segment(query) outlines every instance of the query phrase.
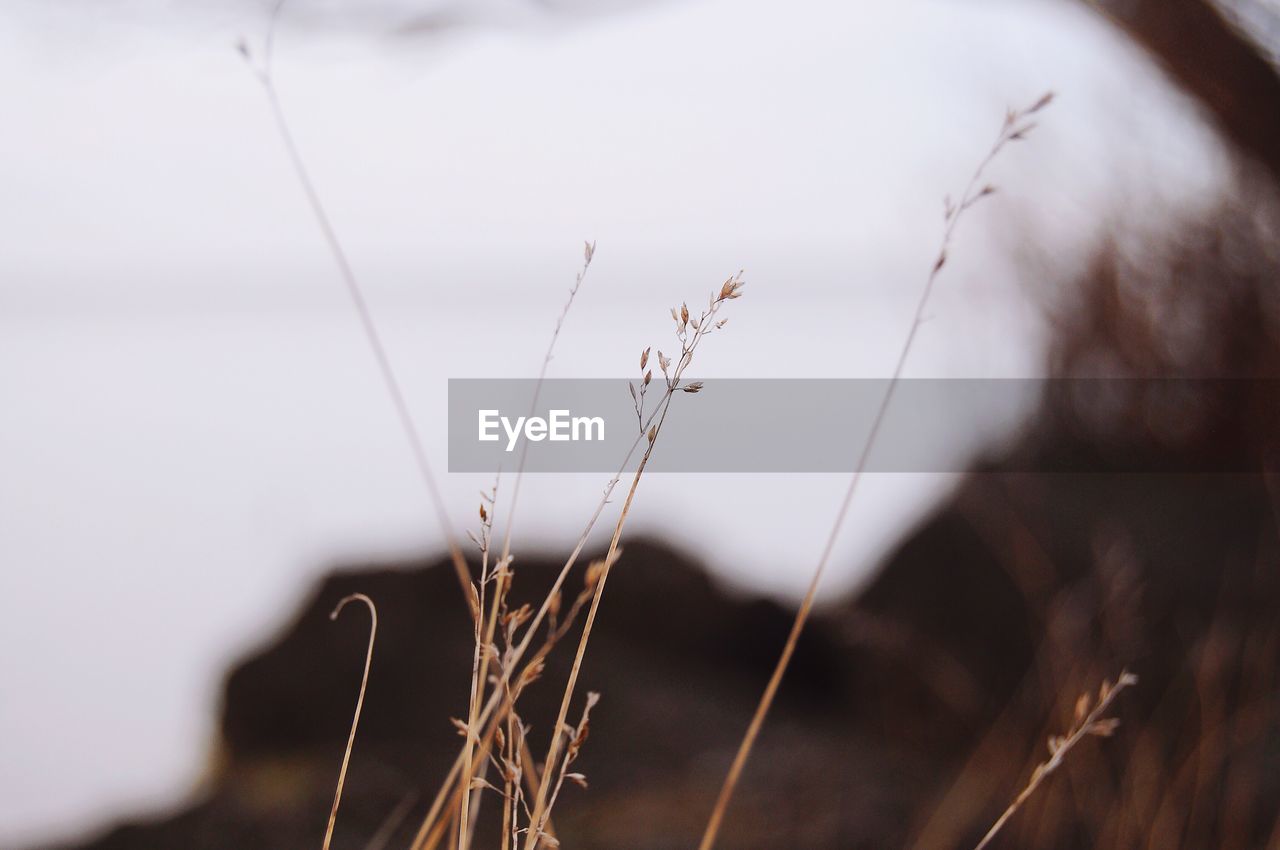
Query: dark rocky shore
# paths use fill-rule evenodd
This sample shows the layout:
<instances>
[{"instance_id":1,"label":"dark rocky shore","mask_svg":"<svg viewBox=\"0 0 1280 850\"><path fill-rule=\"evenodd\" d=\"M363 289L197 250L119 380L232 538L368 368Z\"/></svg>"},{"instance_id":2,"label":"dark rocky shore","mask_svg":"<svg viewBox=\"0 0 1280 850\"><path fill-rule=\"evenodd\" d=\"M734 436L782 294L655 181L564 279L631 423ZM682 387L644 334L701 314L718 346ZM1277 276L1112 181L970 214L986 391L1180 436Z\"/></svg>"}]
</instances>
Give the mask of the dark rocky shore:
<instances>
[{"instance_id":1,"label":"dark rocky shore","mask_svg":"<svg viewBox=\"0 0 1280 850\"><path fill-rule=\"evenodd\" d=\"M1128 666L1143 678L1118 706L1124 725L1111 740L1088 742L1010 828L1007 846L1120 847L1127 822L1166 822L1175 846L1263 846L1280 796L1280 721L1275 702L1280 570L1274 502L1263 476L1007 475L992 468L978 474L901 546L862 594L824 610L807 631L726 826L722 847L970 847L1043 757L1045 735L1066 728L1076 696ZM222 711L222 748L208 785L185 810L157 821L125 825L84 846L86 850L150 848L313 848L320 845L363 660L367 620L353 610L332 623L327 614L346 593L365 592L379 604L380 637L334 846L364 847L394 813L403 818L387 846L405 848L461 741L448 719L464 715L472 644L453 571L441 562L376 565L335 574L314 591L279 638L229 672ZM769 601L731 596L712 583L702 566L659 544L630 543L611 580L581 682L603 695L580 766L591 788L566 791L554 824L566 848L672 848L694 846L724 772L784 639L793 613ZM541 747L568 669L563 645L527 697L526 716ZM517 595L533 599L559 566L551 561L517 562ZM1246 797L1227 799L1235 783L1248 782Z\"/></svg>"}]
</instances>

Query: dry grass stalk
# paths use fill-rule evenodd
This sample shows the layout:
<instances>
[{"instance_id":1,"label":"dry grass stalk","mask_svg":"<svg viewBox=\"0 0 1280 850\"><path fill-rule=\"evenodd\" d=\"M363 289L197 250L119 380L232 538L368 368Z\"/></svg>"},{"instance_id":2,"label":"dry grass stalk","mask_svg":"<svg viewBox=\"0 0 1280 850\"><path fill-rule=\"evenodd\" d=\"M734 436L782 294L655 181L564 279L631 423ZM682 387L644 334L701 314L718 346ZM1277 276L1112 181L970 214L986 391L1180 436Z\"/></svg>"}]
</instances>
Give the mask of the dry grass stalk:
<instances>
[{"instance_id":1,"label":"dry grass stalk","mask_svg":"<svg viewBox=\"0 0 1280 850\"><path fill-rule=\"evenodd\" d=\"M584 246L584 260L556 323L541 365L530 406L530 415L535 414L549 366L554 356L554 350L565 321L590 268L596 249L596 242L586 242ZM510 548L515 508L518 501L529 445L528 440L522 443L513 486L510 506L507 511L501 558L505 559L512 553Z\"/></svg>"},{"instance_id":2,"label":"dry grass stalk","mask_svg":"<svg viewBox=\"0 0 1280 850\"><path fill-rule=\"evenodd\" d=\"M571 773L567 770L576 760L587 738L589 730L589 714L601 697L597 692L588 692L587 699L579 722L576 727L564 727L560 732L566 742L565 754L560 763L554 788L548 797L547 808L548 813L552 810L567 778L585 789L587 785L586 777L580 773ZM546 829L544 824L540 841L557 848L560 844Z\"/></svg>"},{"instance_id":3,"label":"dry grass stalk","mask_svg":"<svg viewBox=\"0 0 1280 850\"><path fill-rule=\"evenodd\" d=\"M468 723L473 729L476 723L478 710L489 675L489 663L495 652L486 651L494 646L495 630L511 584L511 541L513 525L527 458L529 444L526 440L521 446L510 503L507 509L503 541L494 583L491 606L482 638L477 627L477 651L483 646L487 650L480 653L479 669L473 669L472 694ZM585 242L584 247L583 262L556 323L543 359L530 404L530 416L535 415L547 373L561 330L591 265L596 249L595 242ZM459 850L468 850L479 805L481 788L474 791L476 798L476 814L471 813L470 794L465 795L462 803L461 822L463 831L459 839ZM470 756L464 759L464 775L470 776L472 772ZM470 750L470 738L465 746Z\"/></svg>"},{"instance_id":4,"label":"dry grass stalk","mask_svg":"<svg viewBox=\"0 0 1280 850\"><path fill-rule=\"evenodd\" d=\"M519 627L524 625L524 632L518 644L506 652L493 690L475 725L483 730L478 751L487 756L499 724L513 706L512 700L540 675L547 655L572 626L574 621L594 593L594 583L605 566L603 561L594 562L587 570L585 587L563 620L557 618L561 589L584 547L590 531L608 503L608 495L620 478L614 477L560 573L538 611L524 624L528 612L521 608ZM439 841L440 816L447 806L452 807L458 800L464 755L460 750L410 846L415 850L432 850ZM555 623L534 655L523 667L519 666L539 629L540 624L551 617ZM526 784L532 787L537 781L530 770Z\"/></svg>"},{"instance_id":5,"label":"dry grass stalk","mask_svg":"<svg viewBox=\"0 0 1280 850\"><path fill-rule=\"evenodd\" d=\"M588 537L641 441L649 438L646 458L652 449L658 428L654 423L667 410L665 404L651 413L645 424L651 425L648 435L642 431L632 444L618 471L608 483L600 501L540 607L530 620L519 643L505 653L494 690L471 728L482 728L480 750L487 753L499 724L523 688L540 674L545 657L570 628L586 603L595 598L595 586L620 555L621 550L613 545L607 558L589 566L582 591L563 620L558 619L562 587L586 544ZM461 781L465 753L460 753L439 790L412 843L413 850L433 850L442 835L440 815L458 799L461 787L471 787L471 777ZM692 359L692 350L701 337L724 326L724 321L714 322L700 320L677 321L677 336L682 338L682 354L676 376L667 378L669 396L676 391L696 393L702 388L699 381L682 387L679 375ZM549 617L551 624L548 635L542 646L516 677L516 671L540 626ZM741 277L732 277L721 287L720 296L712 296L711 303L718 311L718 301L731 300L741 296ZM527 783L532 789L537 783L532 771L526 771ZM689 347L688 327L695 324L695 339ZM549 820L544 815L542 832L550 835ZM519 683L517 690L507 690L513 679ZM668 369L671 361L663 357Z\"/></svg>"},{"instance_id":6,"label":"dry grass stalk","mask_svg":"<svg viewBox=\"0 0 1280 850\"><path fill-rule=\"evenodd\" d=\"M366 339L373 353L380 374L412 452L419 474L432 502L440 530L449 550L452 565L465 595L470 584L469 571L455 536L436 477L429 461L420 432L408 406L399 381L374 320L363 290L333 225L295 140L274 83L272 63L277 26L287 0L277 0L272 10L265 38L262 62L256 65L248 43L242 39L239 50L265 91L273 118L291 164L321 233L331 253L358 316Z\"/></svg>"},{"instance_id":7,"label":"dry grass stalk","mask_svg":"<svg viewBox=\"0 0 1280 850\"><path fill-rule=\"evenodd\" d=\"M1076 704L1072 727L1063 736L1050 736L1048 742L1049 758L1035 767L1027 784L995 822L974 849L985 850L1005 825L1034 794L1044 781L1060 767L1070 752L1080 741L1089 736L1110 737L1119 725L1119 720L1105 716L1117 696L1125 689L1137 683L1137 677L1125 670L1115 683L1104 681L1099 690L1096 705L1090 693L1081 694Z\"/></svg>"},{"instance_id":8,"label":"dry grass stalk","mask_svg":"<svg viewBox=\"0 0 1280 850\"><path fill-rule=\"evenodd\" d=\"M498 485L496 480L489 494L482 493L479 511L481 523L479 536L471 536L479 549L481 557L480 578L478 585L469 583L470 599L472 604L474 644L468 714L468 720L463 726L466 732L463 768L465 777L472 775L474 745L476 741L475 724L483 688L482 655L486 666L489 653L486 635L492 636L492 625L486 630L484 613L487 589L491 583L498 584L494 597L495 618L501 595L500 588L505 585L507 560L500 561L490 573L490 545ZM465 848L468 842L470 794L463 793L460 801L458 847Z\"/></svg>"},{"instance_id":9,"label":"dry grass stalk","mask_svg":"<svg viewBox=\"0 0 1280 850\"><path fill-rule=\"evenodd\" d=\"M369 610L371 617L370 629L365 661L357 700L350 730L341 765L334 798L323 841L322 850L329 850L350 759L365 697L377 629L377 614L376 607L370 598L363 594L358 593L347 596L340 601L330 615L330 620L335 620L346 605L354 601L362 602Z\"/></svg>"},{"instance_id":10,"label":"dry grass stalk","mask_svg":"<svg viewBox=\"0 0 1280 850\"><path fill-rule=\"evenodd\" d=\"M253 68L266 93L281 139L323 236L333 256L365 332L385 384L414 455L421 476L435 506L440 526L449 547L451 560L478 629L484 619L468 569L443 506L443 501L419 434L358 281L294 139L272 78L272 60L276 27L286 0L278 0L272 12L261 63ZM414 847L425 846L451 782L460 773L469 777L474 759L474 733L469 730L483 726L499 705L498 688L478 716L473 706L469 718L467 743L415 838ZM531 626L529 633L513 655L513 664L517 664L529 645L529 639L547 613L550 601L557 598L562 584L575 563L588 536L619 480L622 472L611 480L598 508ZM585 262L556 325L539 378L540 389L558 335L595 252L594 243L586 244ZM488 629L480 640L480 667L474 674L479 686L473 690L482 695L487 669L494 617L490 617ZM456 813L459 823L460 847L467 847L469 818ZM511 520L509 514L503 546L503 562L509 559ZM493 601L495 611L506 582L501 580ZM247 62L254 62L247 43L239 46ZM512 502L514 506L523 465L523 453ZM624 462L624 469L639 444L638 439ZM505 672L502 679L508 681L512 671ZM696 393L697 387L684 390Z\"/></svg>"},{"instance_id":11,"label":"dry grass stalk","mask_svg":"<svg viewBox=\"0 0 1280 850\"><path fill-rule=\"evenodd\" d=\"M647 435L642 432L632 444L618 471L607 484L603 496L538 610L530 620L519 643L505 654L494 690L476 720L474 728L482 728L480 750L487 753L498 725L512 706L511 697L519 694L506 690L519 669L520 690L537 676L549 651L567 632L587 601L593 597L594 586L620 555L620 549L612 546L607 560L592 564L588 569L584 589L562 622L557 619L563 585L581 553L591 531L601 515L632 456ZM411 846L415 850L433 850L442 835L440 816L458 797L460 786L470 787L470 776L459 785L465 754L460 752L422 822ZM518 668L541 624L550 617L552 623L548 636L532 660L522 668ZM721 289L722 300L740 297L742 284L740 277L729 278ZM698 392L701 383L679 386L679 379L668 378L670 391ZM697 337L723 326L722 322L708 323L701 335L695 327ZM647 424L652 424L666 408L662 407L650 414ZM693 358L690 350L681 356L682 369ZM687 336L688 321L682 329L677 322L678 336ZM550 832L545 822L542 831ZM531 770L525 775L533 780ZM656 437L656 428L649 431Z\"/></svg>"},{"instance_id":12,"label":"dry grass stalk","mask_svg":"<svg viewBox=\"0 0 1280 850\"><path fill-rule=\"evenodd\" d=\"M552 628L546 640L533 659L522 668L518 668L542 623L549 618L555 621L563 586L581 554L593 529L641 442L656 436L655 421L665 413L665 405L659 405L641 425L640 433L633 442L615 474L606 485L602 497L540 606L529 622L518 645L505 656L493 691L472 727L485 730L481 733L481 749L487 753L495 731L512 704L509 700L503 699L506 687L518 673L521 678L540 668L546 656L567 631L587 600L581 594L564 622ZM411 844L411 850L433 850L442 836L440 815L457 801L460 787L470 787L471 776L462 781L465 752L460 752L439 789ZM701 336L723 327L726 320L705 323L702 319L686 321L682 327L678 312L671 311L677 323L677 336L687 341L688 327L696 322L695 335L700 340ZM620 556L620 549L612 548L608 558L589 567L584 594L590 597L595 583ZM722 286L718 297L713 295L711 301L737 299L744 285L739 276L729 278ZM681 387L677 378L675 384L680 391L696 393L701 389L700 381ZM679 369L683 369L692 360L692 351L682 354ZM588 263L595 249L592 244L587 251ZM672 378L668 376L668 391L673 393ZM668 370L672 361L660 355ZM644 432L644 425L650 426L649 434ZM650 439L647 451L651 451L653 443Z\"/></svg>"},{"instance_id":13,"label":"dry grass stalk","mask_svg":"<svg viewBox=\"0 0 1280 850\"><path fill-rule=\"evenodd\" d=\"M693 320L686 304L671 310L677 338L681 345L681 352L673 367L671 360L658 351L659 365L665 379L666 391L657 410L657 423L650 426L646 434L647 446L635 473L622 508L597 582L560 706L549 751L544 763L544 776L549 776L560 755L562 736L557 732L564 726L608 577L616 558L621 536L639 485L656 444L676 392L696 393L702 389L701 382L681 383L684 372L691 363L698 346L705 337L724 326L726 320L717 320L718 311L729 301L741 297L744 284L740 273L727 279L718 292L711 295L707 309ZM525 850L535 850L544 837L544 826L550 812L547 793L550 783L543 781L532 810L530 827L525 842ZM647 357L647 353L641 357L643 370Z\"/></svg>"},{"instance_id":14,"label":"dry grass stalk","mask_svg":"<svg viewBox=\"0 0 1280 850\"><path fill-rule=\"evenodd\" d=\"M248 44L242 40L239 49L266 93L271 112L287 154L321 232L339 270L413 454L418 470L435 508L439 524L449 550L451 561L476 624L479 667L473 670L473 693L468 720L473 721L487 675L489 654L498 603L508 582L501 577L497 580L493 602L493 613L482 636L484 606L478 603L468 567L454 536L437 481L425 451L419 430L410 412L398 379L371 313L361 285L334 228L293 135L274 83L272 68L276 31L286 0L277 0L270 15L261 62L256 64ZM541 368L533 402L535 406L560 331L593 258L595 244L586 243L584 263L557 322ZM522 451L506 527L500 564L509 564L512 520L523 472L526 447ZM467 797L463 795L459 820L461 849L468 846ZM469 738L462 758L469 768L474 740Z\"/></svg>"},{"instance_id":15,"label":"dry grass stalk","mask_svg":"<svg viewBox=\"0 0 1280 850\"><path fill-rule=\"evenodd\" d=\"M606 563L598 559L587 567L583 588L562 620L554 612L547 615L552 622L544 642L517 677L505 672L496 678L495 691L476 725L485 728L476 750L479 761L489 757L493 743L503 737L514 740L510 728L504 737L500 725L505 717L509 724L521 722L514 706L525 688L540 677L547 655L572 627L578 615L593 596L595 584ZM460 753L440 789L411 846L417 850L434 850L442 840L448 820L438 819L443 811L456 809L460 801L463 754ZM536 626L526 628L525 638L520 645L510 646L516 631L529 620L528 605L504 614L504 634L509 647L503 656L501 670L513 670L524 653L528 638L536 632ZM535 769L518 770L530 794L537 797L539 780ZM520 736L520 749L512 757L519 765L534 765L522 732ZM492 701L500 695L505 698L496 712ZM454 721L462 735L468 734L460 721ZM549 820L543 831L553 836ZM522 799L523 791L516 789L517 800ZM466 785L476 791L473 780ZM555 612L557 606L553 604L550 611Z\"/></svg>"},{"instance_id":16,"label":"dry grass stalk","mask_svg":"<svg viewBox=\"0 0 1280 850\"><path fill-rule=\"evenodd\" d=\"M911 324L838 511L834 522L782 652L727 774L699 846L699 850L712 850L734 791L796 648L801 633L812 611L825 570L848 513L865 468L920 327L924 321L924 312L940 272L947 262L954 233L965 212L995 192L994 187L984 182L985 170L1008 144L1024 139L1035 125L1029 118L1049 105L1054 97L1048 92L1028 108L1008 111L995 143L973 173L957 203L948 196L944 201L944 231L938 253L916 307Z\"/></svg>"},{"instance_id":17,"label":"dry grass stalk","mask_svg":"<svg viewBox=\"0 0 1280 850\"><path fill-rule=\"evenodd\" d=\"M505 696L515 695L540 674L544 660L554 646L568 631L590 597L599 574L622 553L616 549L611 560L596 562L588 567L584 588L563 620L558 616L563 585L577 562L593 528L610 501L610 497L641 441L642 435L633 442L617 473L610 479L598 504L536 613L530 619L525 612L520 619L520 625L527 619L528 623L518 644L506 652L493 691L472 727L485 730L481 735L481 750L487 753L495 731L512 704ZM463 775L464 752L460 752L422 822L411 845L412 850L432 850L439 841L438 819L447 806L452 807L457 800L459 777ZM523 668L519 666L543 622L547 620L551 623L547 637L532 659ZM512 680L520 682L518 691L508 693L507 689ZM531 770L528 775L530 786L537 784ZM469 786L469 778L461 784Z\"/></svg>"},{"instance_id":18,"label":"dry grass stalk","mask_svg":"<svg viewBox=\"0 0 1280 850\"><path fill-rule=\"evenodd\" d=\"M527 741L527 728L521 720L515 706L523 690L541 673L543 660L550 651L567 633L584 607L592 597L595 584L604 566L604 561L594 561L587 568L583 587L564 618L559 617L559 603L554 601L549 611L548 635L536 657L529 675L518 678L513 689L509 680L504 686L506 690L506 733L498 726L496 736L501 758L493 759L505 781L501 793L504 798L502 847L518 846L518 837L522 830L519 825L522 812L527 822L530 815L524 795L522 779L534 799L538 797L540 780ZM504 664L512 655L516 631L531 614L527 605L515 610L503 612ZM549 821L543 826L544 833L554 841L554 831Z\"/></svg>"}]
</instances>

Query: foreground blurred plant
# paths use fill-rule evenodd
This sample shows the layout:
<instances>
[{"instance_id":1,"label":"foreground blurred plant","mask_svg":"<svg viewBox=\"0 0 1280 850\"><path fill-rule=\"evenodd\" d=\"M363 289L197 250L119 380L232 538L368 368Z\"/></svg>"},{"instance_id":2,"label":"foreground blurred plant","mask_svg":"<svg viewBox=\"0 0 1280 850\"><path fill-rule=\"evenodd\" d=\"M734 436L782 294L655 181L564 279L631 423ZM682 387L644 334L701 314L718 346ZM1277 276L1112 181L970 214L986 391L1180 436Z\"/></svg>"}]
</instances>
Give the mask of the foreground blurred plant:
<instances>
[{"instance_id":1,"label":"foreground blurred plant","mask_svg":"<svg viewBox=\"0 0 1280 850\"><path fill-rule=\"evenodd\" d=\"M1105 716L1117 696L1125 689L1137 683L1138 678L1125 669L1114 684L1104 680L1099 690L1096 705L1088 692L1077 699L1071 728L1063 735L1050 736L1047 743L1050 757L1035 767L1027 784L995 822L975 848L975 850L984 850L1007 823L1050 775L1061 766L1069 753L1080 741L1089 736L1110 737L1119 725L1119 720Z\"/></svg>"},{"instance_id":2,"label":"foreground blurred plant","mask_svg":"<svg viewBox=\"0 0 1280 850\"><path fill-rule=\"evenodd\" d=\"M411 451L421 479L427 491L461 588L465 594L470 583L468 567L459 546L435 475L426 452L420 431L409 409L397 375L392 365L359 281L331 221L295 140L274 83L273 70L274 49L277 26L287 0L277 0L272 10L259 62L246 40L239 41L238 50L263 88L280 138L314 217L342 279L376 362L381 377Z\"/></svg>"}]
</instances>

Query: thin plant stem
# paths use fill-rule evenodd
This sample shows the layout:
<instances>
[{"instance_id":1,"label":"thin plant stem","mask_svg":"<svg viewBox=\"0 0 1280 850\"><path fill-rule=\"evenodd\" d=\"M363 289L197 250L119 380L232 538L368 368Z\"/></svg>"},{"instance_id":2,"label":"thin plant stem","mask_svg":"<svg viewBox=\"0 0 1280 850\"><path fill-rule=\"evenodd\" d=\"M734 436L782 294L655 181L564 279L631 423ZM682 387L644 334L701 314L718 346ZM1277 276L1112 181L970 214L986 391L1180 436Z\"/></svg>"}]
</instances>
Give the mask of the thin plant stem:
<instances>
[{"instance_id":1,"label":"thin plant stem","mask_svg":"<svg viewBox=\"0 0 1280 850\"><path fill-rule=\"evenodd\" d=\"M610 501L611 496L644 436L642 434L634 440L615 475L608 481L601 498L535 615L527 626L520 642L512 651L510 660L499 675L499 681L477 719L476 726L483 726L492 720L501 720L502 712L495 718L494 713L498 711L503 689L510 681L516 667L523 658L550 609L553 599L558 595L586 545L592 530ZM421 825L411 846L415 850L425 850L427 839L449 796L449 790L461 773L464 754L460 751ZM525 669L538 662L550 649L550 645L545 645ZM649 421L658 415L656 410Z\"/></svg>"},{"instance_id":2,"label":"thin plant stem","mask_svg":"<svg viewBox=\"0 0 1280 850\"><path fill-rule=\"evenodd\" d=\"M510 580L506 567L509 563L512 529L530 442L524 441L521 445L510 502L506 512L506 519L497 580L482 642L485 648L492 646L501 604ZM556 323L541 365L530 406L530 416L534 415L561 330L588 271L595 252L595 243L589 242L584 245L584 261ZM474 727L488 677L490 654L486 651L479 660L478 670L474 673L472 698L468 718L469 729ZM468 817L469 799L472 794L466 793L463 798L458 850L469 850L473 817ZM464 763L464 774L469 776L472 769L469 756ZM469 736L464 748L470 749L472 740ZM482 639L477 631L477 652ZM476 789L477 799L481 789Z\"/></svg>"},{"instance_id":3,"label":"thin plant stem","mask_svg":"<svg viewBox=\"0 0 1280 850\"><path fill-rule=\"evenodd\" d=\"M587 276L596 248L595 243L591 242L584 245L584 261L556 323L541 365L530 406L531 415L535 412L560 333L583 282ZM505 559L509 556L515 508L518 501L529 447L529 441L522 441L511 497L507 513L500 559Z\"/></svg>"},{"instance_id":4,"label":"thin plant stem","mask_svg":"<svg viewBox=\"0 0 1280 850\"><path fill-rule=\"evenodd\" d=\"M420 432L413 417L358 278L333 225L292 132L274 82L272 63L277 25L287 0L278 0L272 11L265 41L263 65L256 69L256 76L263 87L279 136L323 238L337 267L376 362L377 368L413 455L417 469L431 499L440 529L448 547L453 566L465 596L470 582L469 571L452 529L440 488L427 455ZM242 43L241 52L248 59L248 47Z\"/></svg>"},{"instance_id":5,"label":"thin plant stem","mask_svg":"<svg viewBox=\"0 0 1280 850\"><path fill-rule=\"evenodd\" d=\"M543 779L533 807L524 850L535 850L541 841L544 826L549 812L547 792L552 783L548 780L560 754L562 734L605 587L615 560L622 533L641 480L656 445L675 393L682 390L680 381L699 344L715 325L715 317L720 305L730 298L738 298L739 278L735 277L726 282L718 299L713 296L709 310L695 324L694 334L688 344L684 345L673 373L668 380L657 423L647 432L648 444L634 475L614 530L594 592L555 723L552 729L552 739L543 769ZM689 325L688 310L684 307L684 324ZM682 389L696 392L700 385ZM662 371L666 374L666 362ZM673 317L678 316L673 308Z\"/></svg>"},{"instance_id":6,"label":"thin plant stem","mask_svg":"<svg viewBox=\"0 0 1280 850\"><path fill-rule=\"evenodd\" d=\"M582 663L610 569L606 566L598 581L566 686L553 732L552 743L544 763L543 776L548 778L560 750L561 732L574 692ZM654 446L651 441L634 476L614 531L606 558L606 564L610 562L616 550L637 489ZM534 850L540 842L546 816L547 790L551 783L543 781L535 798L530 826L525 845L526 850ZM669 395L663 409L663 420L669 405Z\"/></svg>"},{"instance_id":7,"label":"thin plant stem","mask_svg":"<svg viewBox=\"0 0 1280 850\"><path fill-rule=\"evenodd\" d=\"M985 850L1007 823L1034 794L1046 779L1060 767L1072 749L1084 738L1091 735L1109 737L1119 722L1104 717L1114 700L1124 689L1137 683L1137 677L1127 671L1123 671L1115 685L1104 683L1097 704L1085 715L1078 709L1072 730L1064 737L1050 738L1050 758L1035 768L1028 783L993 824L974 850ZM1083 707L1087 694L1076 704Z\"/></svg>"},{"instance_id":8,"label":"thin plant stem","mask_svg":"<svg viewBox=\"0 0 1280 850\"><path fill-rule=\"evenodd\" d=\"M470 599L474 602L473 630L474 634L474 643L463 768L464 776L471 776L473 772L473 745L475 738L475 729L474 725L483 688L481 661L482 655L487 661L488 649L484 634L485 622L484 613L487 589L491 578L489 572L491 535L498 485L495 481L487 510L482 502L480 507L481 527L480 536L481 554L480 577L478 591L472 586ZM467 834L470 823L469 808L471 795L465 792L461 797L458 818L458 847L462 848L467 842ZM491 623L496 622L499 594L495 591L494 598L495 611ZM501 584L506 564L498 564L498 570L501 574L498 580Z\"/></svg>"},{"instance_id":9,"label":"thin plant stem","mask_svg":"<svg viewBox=\"0 0 1280 850\"><path fill-rule=\"evenodd\" d=\"M329 850L340 804L346 776L365 697L378 624L376 607L370 598L364 594L356 593L343 598L330 614L330 619L334 621L349 602L358 601L366 605L370 613L371 621L365 661L358 696L337 782L336 790L323 841L322 850Z\"/></svg>"},{"instance_id":10,"label":"thin plant stem","mask_svg":"<svg viewBox=\"0 0 1280 850\"><path fill-rule=\"evenodd\" d=\"M1022 139L1033 125L1020 124L1023 118L1047 106L1053 96L1048 94L1027 110L1008 113L995 143L973 173L958 205L946 204L946 223L938 254L915 308L907 334L880 402L829 534L780 656L729 769L699 845L699 850L712 850L733 794L792 658L801 635L814 606L827 566L846 519L919 330L925 319L925 311L940 273L946 263L953 236L964 213L979 201L995 191L989 186L981 185L985 170L1008 142Z\"/></svg>"},{"instance_id":11,"label":"thin plant stem","mask_svg":"<svg viewBox=\"0 0 1280 850\"><path fill-rule=\"evenodd\" d=\"M407 816L419 794L418 790L411 790L404 795L396 806L388 815L378 829L366 844L363 850L384 850Z\"/></svg>"}]
</instances>

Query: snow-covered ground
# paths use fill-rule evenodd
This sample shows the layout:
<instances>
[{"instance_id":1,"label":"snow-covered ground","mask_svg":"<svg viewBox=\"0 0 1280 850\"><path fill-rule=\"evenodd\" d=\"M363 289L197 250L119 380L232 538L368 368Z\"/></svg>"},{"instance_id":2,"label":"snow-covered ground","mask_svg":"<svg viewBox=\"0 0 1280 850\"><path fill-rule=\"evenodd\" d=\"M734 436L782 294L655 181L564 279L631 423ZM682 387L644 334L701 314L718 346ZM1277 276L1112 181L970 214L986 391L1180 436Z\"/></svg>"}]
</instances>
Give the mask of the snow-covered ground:
<instances>
[{"instance_id":1,"label":"snow-covered ground","mask_svg":"<svg viewBox=\"0 0 1280 850\"><path fill-rule=\"evenodd\" d=\"M369 294L459 523L470 522L482 479L445 474L444 392L448 377L533 376L587 239L598 240L598 257L561 338L554 376L631 376L640 348L667 341L669 304L699 298L740 267L750 285L700 362L702 376L872 376L888 374L941 233L943 194L958 191L1004 115L1052 87L1060 96L1029 143L1011 149L991 174L1003 191L967 219L907 373L915 376L1036 375L1045 340L1036 303L1076 269L1099 234L1120 220L1197 203L1221 180L1214 139L1125 42L1079 7L1049 2L851 4L824 0L675 0L588 15L507 1L472 5L298 1L284 13L276 49L278 84L296 135ZM242 34L259 50L265 6L10 0L0 14L0 408L0 845L77 833L115 814L170 804L198 779L211 738L220 670L282 620L309 581L338 562L439 551L439 534L356 322L276 137L262 92L233 46ZM633 527L687 545L730 584L790 596L802 588L845 483L840 476L663 476L644 482ZM938 474L869 478L840 547L829 589L848 589L954 480ZM605 484L594 476L538 476L525 485L516 550L565 550ZM958 435L956 452L970 451L986 435Z\"/></svg>"}]
</instances>

